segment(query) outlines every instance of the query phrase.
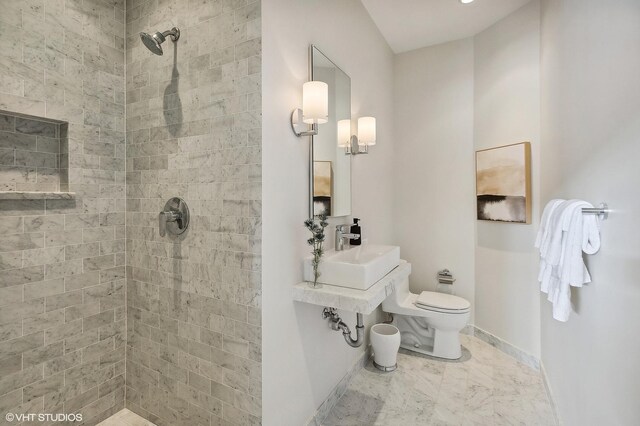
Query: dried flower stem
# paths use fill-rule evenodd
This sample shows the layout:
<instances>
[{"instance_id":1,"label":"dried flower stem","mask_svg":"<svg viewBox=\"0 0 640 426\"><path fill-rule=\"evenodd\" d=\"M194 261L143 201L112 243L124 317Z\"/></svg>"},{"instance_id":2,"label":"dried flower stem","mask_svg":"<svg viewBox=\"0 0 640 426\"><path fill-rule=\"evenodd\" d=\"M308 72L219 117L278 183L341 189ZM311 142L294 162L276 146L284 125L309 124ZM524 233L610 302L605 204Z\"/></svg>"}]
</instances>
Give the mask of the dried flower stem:
<instances>
[{"instance_id":1,"label":"dried flower stem","mask_svg":"<svg viewBox=\"0 0 640 426\"><path fill-rule=\"evenodd\" d=\"M320 275L318 268L323 254L324 254L323 245L325 238L324 230L328 225L326 213L317 216L318 219L312 218L305 220L304 224L307 229L312 233L312 237L307 240L308 244L313 247L312 253L313 257L312 263L314 274L314 280L313 285L317 287L317 282Z\"/></svg>"}]
</instances>

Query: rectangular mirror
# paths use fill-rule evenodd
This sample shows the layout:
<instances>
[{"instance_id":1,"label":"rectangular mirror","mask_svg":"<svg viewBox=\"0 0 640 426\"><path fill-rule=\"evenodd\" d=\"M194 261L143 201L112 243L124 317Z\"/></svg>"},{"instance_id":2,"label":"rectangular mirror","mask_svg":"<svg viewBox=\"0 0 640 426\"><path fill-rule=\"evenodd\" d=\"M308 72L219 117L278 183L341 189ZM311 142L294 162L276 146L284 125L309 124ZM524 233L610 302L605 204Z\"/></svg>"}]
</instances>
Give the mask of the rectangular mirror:
<instances>
[{"instance_id":1,"label":"rectangular mirror","mask_svg":"<svg viewBox=\"0 0 640 426\"><path fill-rule=\"evenodd\" d=\"M318 215L324 212L331 217L351 215L351 155L345 155L345 149L338 146L338 121L351 119L351 90L350 77L320 51L315 46L311 46L311 80L324 82L328 84L328 96L329 106L327 123L319 125L318 135L312 137L311 161L310 168L311 172L310 185L311 215Z\"/></svg>"}]
</instances>

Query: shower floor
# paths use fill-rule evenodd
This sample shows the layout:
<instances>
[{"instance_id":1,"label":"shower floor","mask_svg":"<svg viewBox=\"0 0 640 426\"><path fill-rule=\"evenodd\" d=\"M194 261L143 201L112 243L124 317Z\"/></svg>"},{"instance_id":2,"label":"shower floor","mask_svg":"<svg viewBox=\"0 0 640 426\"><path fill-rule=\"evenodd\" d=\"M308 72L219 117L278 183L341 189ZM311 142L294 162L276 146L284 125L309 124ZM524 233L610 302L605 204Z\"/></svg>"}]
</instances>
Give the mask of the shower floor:
<instances>
[{"instance_id":1,"label":"shower floor","mask_svg":"<svg viewBox=\"0 0 640 426\"><path fill-rule=\"evenodd\" d=\"M142 417L127 409L123 409L100 423L96 426L155 426L155 424L146 420Z\"/></svg>"},{"instance_id":2,"label":"shower floor","mask_svg":"<svg viewBox=\"0 0 640 426\"><path fill-rule=\"evenodd\" d=\"M453 425L556 425L540 372L534 370L475 337L462 335L463 355L460 360L449 362L403 350L398 354L398 369L391 373L383 373L373 367L371 362L354 377L345 393L322 424L324 426L345 426L378 425L382 426Z\"/></svg>"}]
</instances>

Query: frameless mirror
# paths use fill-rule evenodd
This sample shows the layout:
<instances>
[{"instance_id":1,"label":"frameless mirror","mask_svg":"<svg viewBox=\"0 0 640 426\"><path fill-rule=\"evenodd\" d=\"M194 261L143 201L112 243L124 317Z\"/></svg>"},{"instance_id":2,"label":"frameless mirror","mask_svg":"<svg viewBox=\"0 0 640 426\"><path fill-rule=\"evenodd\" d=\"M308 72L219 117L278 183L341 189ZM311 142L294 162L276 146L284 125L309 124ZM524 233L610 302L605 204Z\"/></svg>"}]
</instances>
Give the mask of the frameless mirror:
<instances>
[{"instance_id":1,"label":"frameless mirror","mask_svg":"<svg viewBox=\"0 0 640 426\"><path fill-rule=\"evenodd\" d=\"M311 215L318 215L324 212L329 216L346 216L351 214L351 155L345 155L345 148L338 146L338 121L351 119L351 90L350 77L319 50L315 46L311 46L311 80L327 82L329 107L328 122L319 126L318 135L312 137L310 197L311 203Z\"/></svg>"}]
</instances>

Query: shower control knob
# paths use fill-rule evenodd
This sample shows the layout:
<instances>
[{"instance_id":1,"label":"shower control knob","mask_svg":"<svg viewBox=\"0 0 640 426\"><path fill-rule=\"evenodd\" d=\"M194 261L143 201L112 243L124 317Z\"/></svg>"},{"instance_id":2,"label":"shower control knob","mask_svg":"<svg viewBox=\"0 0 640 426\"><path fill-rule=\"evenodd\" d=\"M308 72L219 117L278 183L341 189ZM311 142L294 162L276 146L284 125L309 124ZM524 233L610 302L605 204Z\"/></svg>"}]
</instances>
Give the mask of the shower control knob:
<instances>
[{"instance_id":1,"label":"shower control knob","mask_svg":"<svg viewBox=\"0 0 640 426\"><path fill-rule=\"evenodd\" d=\"M188 207L185 201L178 197L174 197L166 202L163 210L159 214L159 233L162 238L168 232L173 235L179 235L185 232L188 227L190 216Z\"/></svg>"}]
</instances>

